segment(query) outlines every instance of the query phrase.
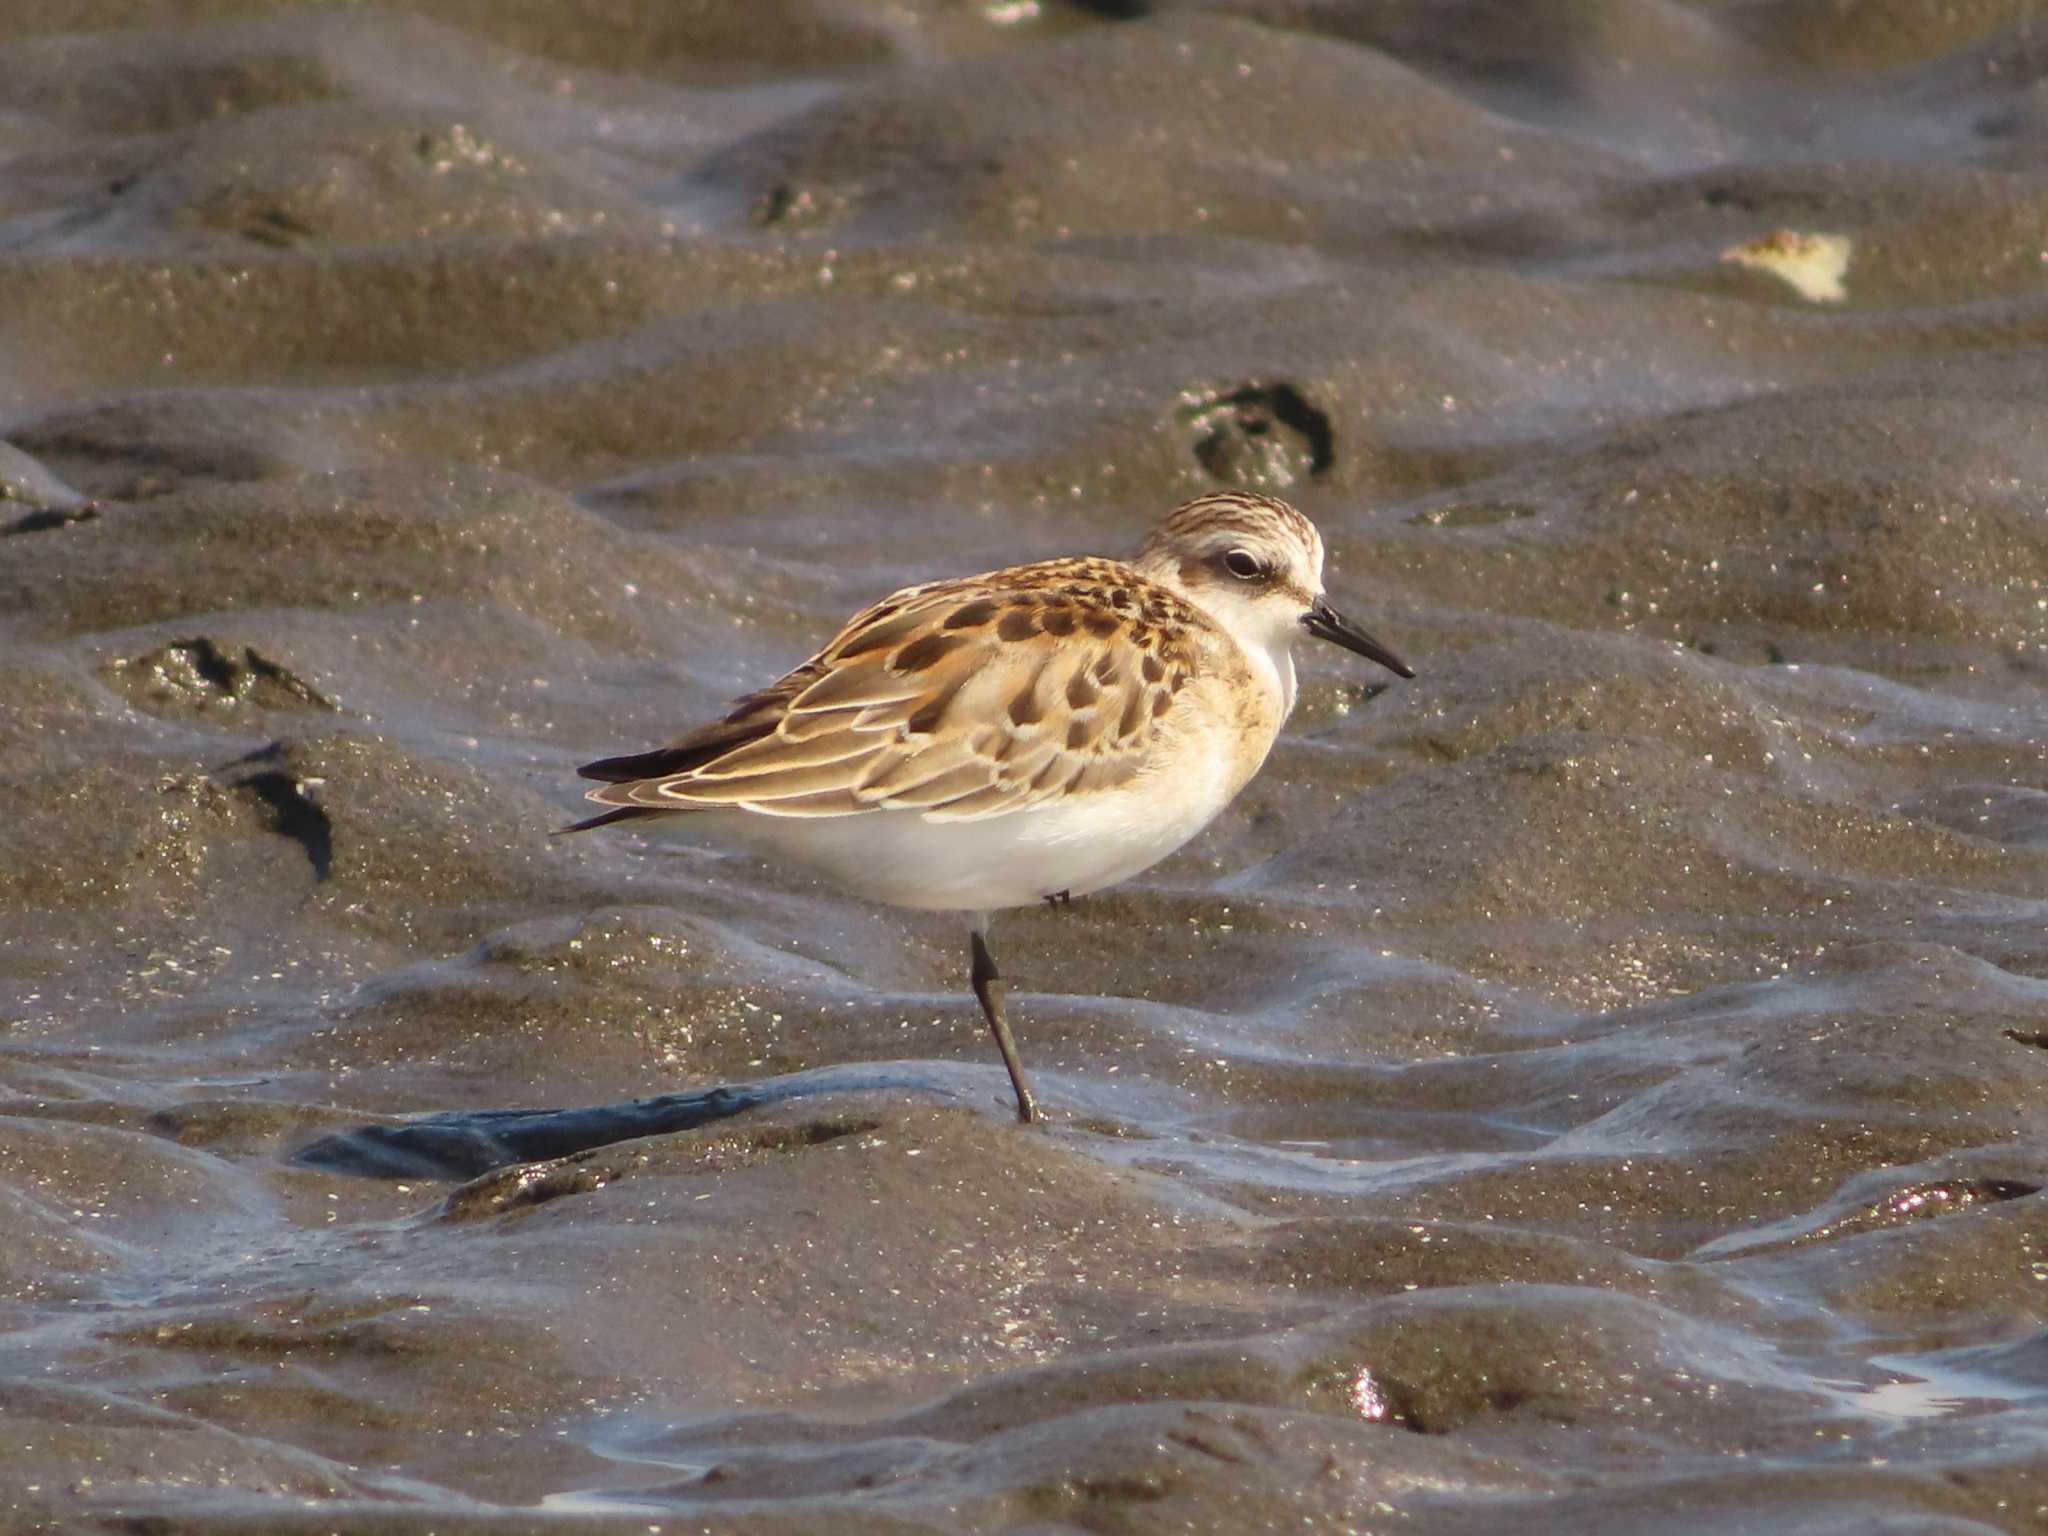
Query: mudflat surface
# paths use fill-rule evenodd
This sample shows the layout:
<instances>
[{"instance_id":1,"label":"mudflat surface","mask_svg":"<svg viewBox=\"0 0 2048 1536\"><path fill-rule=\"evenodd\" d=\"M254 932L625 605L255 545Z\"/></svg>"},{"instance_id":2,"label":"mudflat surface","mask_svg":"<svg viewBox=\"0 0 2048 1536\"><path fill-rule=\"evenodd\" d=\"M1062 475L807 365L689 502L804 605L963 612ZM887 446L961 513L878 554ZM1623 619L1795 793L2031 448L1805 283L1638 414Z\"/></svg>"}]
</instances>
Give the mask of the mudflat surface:
<instances>
[{"instance_id":1,"label":"mudflat surface","mask_svg":"<svg viewBox=\"0 0 2048 1536\"><path fill-rule=\"evenodd\" d=\"M1069 6L433 0L374 8L34 0L9 8L0 79L0 1530L367 1531L2021 1532L2048 1522L2048 160L2048 41L2030 7L1606 1ZM731 851L616 832L562 840L583 759L654 744L804 655L856 606L900 583L1056 553L1125 551L1176 500L1223 483L1285 493L1329 535L1335 596L1421 672L1399 685L1330 647L1306 652L1302 706L1264 774L1202 840L1125 889L997 924L1021 1040L1052 1123L1016 1128L949 921L871 910Z\"/></svg>"}]
</instances>

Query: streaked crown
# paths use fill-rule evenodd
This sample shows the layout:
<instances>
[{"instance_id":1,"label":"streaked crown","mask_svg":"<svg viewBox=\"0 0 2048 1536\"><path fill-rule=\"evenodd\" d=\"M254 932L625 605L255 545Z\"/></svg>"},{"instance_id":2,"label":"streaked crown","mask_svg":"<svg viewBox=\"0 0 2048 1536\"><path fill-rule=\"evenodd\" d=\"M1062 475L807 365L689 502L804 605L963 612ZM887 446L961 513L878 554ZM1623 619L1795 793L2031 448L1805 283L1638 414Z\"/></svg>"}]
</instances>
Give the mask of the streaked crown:
<instances>
[{"instance_id":1,"label":"streaked crown","mask_svg":"<svg viewBox=\"0 0 2048 1536\"><path fill-rule=\"evenodd\" d=\"M1305 516L1283 500L1255 493L1234 491L1204 495L1175 508L1150 532L1140 553L1140 561L1169 550L1181 554L1194 550L1209 551L1234 539L1274 547L1291 547L1319 577L1324 563L1324 544L1317 529Z\"/></svg>"},{"instance_id":2,"label":"streaked crown","mask_svg":"<svg viewBox=\"0 0 2048 1536\"><path fill-rule=\"evenodd\" d=\"M1200 496L1169 513L1149 534L1134 563L1148 575L1200 600L1223 589L1253 587L1233 595L1294 599L1302 609L1321 593L1325 551L1321 536L1307 518L1282 500L1254 493L1233 491Z\"/></svg>"}]
</instances>

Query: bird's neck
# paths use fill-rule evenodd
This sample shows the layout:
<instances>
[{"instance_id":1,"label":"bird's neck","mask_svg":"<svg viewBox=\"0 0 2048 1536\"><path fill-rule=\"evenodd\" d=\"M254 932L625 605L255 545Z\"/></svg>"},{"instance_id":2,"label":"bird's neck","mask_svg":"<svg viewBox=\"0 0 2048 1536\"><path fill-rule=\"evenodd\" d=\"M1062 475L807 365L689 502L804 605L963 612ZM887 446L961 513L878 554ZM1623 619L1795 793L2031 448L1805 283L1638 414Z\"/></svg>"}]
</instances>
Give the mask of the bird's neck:
<instances>
[{"instance_id":1,"label":"bird's neck","mask_svg":"<svg viewBox=\"0 0 2048 1536\"><path fill-rule=\"evenodd\" d=\"M1291 644L1285 640L1275 643L1239 634L1237 638L1255 677L1272 700L1280 724L1291 715L1297 697L1297 680Z\"/></svg>"},{"instance_id":2,"label":"bird's neck","mask_svg":"<svg viewBox=\"0 0 2048 1536\"><path fill-rule=\"evenodd\" d=\"M1213 592L1192 590L1178 562L1164 549L1149 546L1131 563L1142 575L1174 592L1208 617L1237 644L1253 680L1273 715L1275 730L1290 715L1296 699L1297 680L1291 647L1298 633L1291 623L1275 632L1265 614L1247 604L1203 600Z\"/></svg>"}]
</instances>

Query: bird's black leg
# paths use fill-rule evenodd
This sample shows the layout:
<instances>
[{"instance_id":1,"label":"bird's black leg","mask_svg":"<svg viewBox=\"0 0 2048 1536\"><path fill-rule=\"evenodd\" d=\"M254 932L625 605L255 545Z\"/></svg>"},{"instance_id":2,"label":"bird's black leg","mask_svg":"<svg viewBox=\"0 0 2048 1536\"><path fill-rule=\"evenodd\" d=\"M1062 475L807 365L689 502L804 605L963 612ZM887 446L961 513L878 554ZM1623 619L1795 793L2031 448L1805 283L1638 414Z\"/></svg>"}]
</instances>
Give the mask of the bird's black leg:
<instances>
[{"instance_id":1,"label":"bird's black leg","mask_svg":"<svg viewBox=\"0 0 2048 1536\"><path fill-rule=\"evenodd\" d=\"M1015 1090L1019 1121L1029 1123L1040 1119L1040 1111L1024 1073L1004 1011L1003 1000L1006 989L985 942L983 924L971 929L972 985L984 1012Z\"/></svg>"},{"instance_id":2,"label":"bird's black leg","mask_svg":"<svg viewBox=\"0 0 2048 1536\"><path fill-rule=\"evenodd\" d=\"M1047 894L1043 898L1049 908L1058 909L1071 906L1072 896L1070 891L1064 890Z\"/></svg>"}]
</instances>

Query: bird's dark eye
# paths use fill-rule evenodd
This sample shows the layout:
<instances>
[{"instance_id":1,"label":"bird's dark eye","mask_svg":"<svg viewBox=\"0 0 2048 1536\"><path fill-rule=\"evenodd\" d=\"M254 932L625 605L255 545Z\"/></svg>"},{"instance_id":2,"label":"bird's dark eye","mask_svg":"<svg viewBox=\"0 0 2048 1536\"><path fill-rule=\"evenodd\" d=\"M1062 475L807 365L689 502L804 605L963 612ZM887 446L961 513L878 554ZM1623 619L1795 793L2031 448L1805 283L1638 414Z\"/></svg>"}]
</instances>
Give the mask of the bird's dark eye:
<instances>
[{"instance_id":1,"label":"bird's dark eye","mask_svg":"<svg viewBox=\"0 0 2048 1536\"><path fill-rule=\"evenodd\" d=\"M1236 549L1228 552L1224 557L1224 564L1231 574L1243 579L1255 579L1264 573L1264 567L1256 557L1246 550Z\"/></svg>"}]
</instances>

